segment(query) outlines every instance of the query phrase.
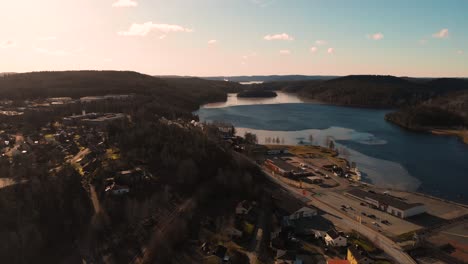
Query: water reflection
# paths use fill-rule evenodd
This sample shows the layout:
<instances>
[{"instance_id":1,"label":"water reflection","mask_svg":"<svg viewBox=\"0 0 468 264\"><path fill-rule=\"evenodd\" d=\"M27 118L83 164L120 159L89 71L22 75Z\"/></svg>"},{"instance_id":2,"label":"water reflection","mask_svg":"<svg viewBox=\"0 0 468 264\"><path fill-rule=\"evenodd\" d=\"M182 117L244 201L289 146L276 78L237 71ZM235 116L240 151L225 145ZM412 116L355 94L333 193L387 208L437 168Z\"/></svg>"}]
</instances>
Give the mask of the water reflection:
<instances>
[{"instance_id":1,"label":"water reflection","mask_svg":"<svg viewBox=\"0 0 468 264\"><path fill-rule=\"evenodd\" d=\"M287 93L281 92L276 92L278 96L271 98L238 98L236 93L232 93L228 94L227 102L210 103L202 106L202 108L220 108L232 106L245 105L251 105L274 104L297 103L304 103L305 101L294 94Z\"/></svg>"}]
</instances>

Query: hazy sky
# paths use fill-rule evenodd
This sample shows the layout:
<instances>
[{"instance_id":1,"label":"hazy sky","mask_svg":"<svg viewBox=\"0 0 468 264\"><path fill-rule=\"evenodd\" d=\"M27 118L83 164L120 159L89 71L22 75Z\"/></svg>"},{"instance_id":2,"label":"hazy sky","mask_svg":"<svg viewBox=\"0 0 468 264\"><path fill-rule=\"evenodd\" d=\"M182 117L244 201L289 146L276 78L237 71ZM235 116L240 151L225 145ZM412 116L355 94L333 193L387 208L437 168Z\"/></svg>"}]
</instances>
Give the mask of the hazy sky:
<instances>
[{"instance_id":1,"label":"hazy sky","mask_svg":"<svg viewBox=\"0 0 468 264\"><path fill-rule=\"evenodd\" d=\"M417 76L468 76L468 1L390 0L328 0L324 1L314 0L0 0L0 72L20 72L46 70L68 70L95 69L132 70L150 74L207 75L301 74L320 75L383 74Z\"/></svg>"}]
</instances>

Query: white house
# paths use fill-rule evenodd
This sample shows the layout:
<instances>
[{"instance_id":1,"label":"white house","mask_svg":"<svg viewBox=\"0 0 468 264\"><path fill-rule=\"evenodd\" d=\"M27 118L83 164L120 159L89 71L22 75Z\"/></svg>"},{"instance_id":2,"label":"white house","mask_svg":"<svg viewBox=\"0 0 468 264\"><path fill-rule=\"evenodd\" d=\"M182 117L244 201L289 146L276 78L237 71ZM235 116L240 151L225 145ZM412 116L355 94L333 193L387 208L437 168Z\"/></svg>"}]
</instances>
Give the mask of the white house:
<instances>
[{"instance_id":1,"label":"white house","mask_svg":"<svg viewBox=\"0 0 468 264\"><path fill-rule=\"evenodd\" d=\"M252 204L249 202L245 200L241 202L236 206L236 214L239 215L244 215L249 213L249 212L252 208Z\"/></svg>"},{"instance_id":2,"label":"white house","mask_svg":"<svg viewBox=\"0 0 468 264\"><path fill-rule=\"evenodd\" d=\"M329 230L325 235L324 239L327 246L339 247L343 247L347 246L347 238L343 236L339 233L336 231L332 229L333 230Z\"/></svg>"},{"instance_id":3,"label":"white house","mask_svg":"<svg viewBox=\"0 0 468 264\"><path fill-rule=\"evenodd\" d=\"M301 208L289 216L289 219L292 220L296 220L298 219L311 217L317 215L317 209L315 208L310 207L306 206Z\"/></svg>"}]
</instances>

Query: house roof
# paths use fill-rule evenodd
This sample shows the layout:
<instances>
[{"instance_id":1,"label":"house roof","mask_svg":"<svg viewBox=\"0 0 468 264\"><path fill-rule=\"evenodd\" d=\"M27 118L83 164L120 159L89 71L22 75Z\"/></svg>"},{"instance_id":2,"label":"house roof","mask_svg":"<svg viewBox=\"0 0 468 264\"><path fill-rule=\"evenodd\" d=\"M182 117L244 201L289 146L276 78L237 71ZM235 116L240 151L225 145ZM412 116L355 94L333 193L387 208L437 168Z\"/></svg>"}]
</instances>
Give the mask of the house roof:
<instances>
[{"instance_id":1,"label":"house roof","mask_svg":"<svg viewBox=\"0 0 468 264\"><path fill-rule=\"evenodd\" d=\"M221 245L218 245L214 254L215 255L219 257L220 258L224 258L226 254L227 250L227 248Z\"/></svg>"},{"instance_id":2,"label":"house roof","mask_svg":"<svg viewBox=\"0 0 468 264\"><path fill-rule=\"evenodd\" d=\"M357 261L364 260L362 259L368 258L367 254L363 251L361 250L356 246L349 246L348 249Z\"/></svg>"},{"instance_id":3,"label":"house roof","mask_svg":"<svg viewBox=\"0 0 468 264\"><path fill-rule=\"evenodd\" d=\"M281 159L277 158L272 158L274 159L269 159L270 162L279 168L285 171L293 171L298 170L298 168Z\"/></svg>"},{"instance_id":4,"label":"house roof","mask_svg":"<svg viewBox=\"0 0 468 264\"><path fill-rule=\"evenodd\" d=\"M420 203L407 203L395 197L388 195L376 193L373 193L365 191L358 189L353 189L347 192L352 195L362 199L366 199L366 198L378 201L381 204L385 204L401 210L406 210L419 206L424 205Z\"/></svg>"},{"instance_id":5,"label":"house roof","mask_svg":"<svg viewBox=\"0 0 468 264\"><path fill-rule=\"evenodd\" d=\"M328 264L349 264L351 263L347 260L335 259L330 259L332 260L328 260L327 263Z\"/></svg>"},{"instance_id":6,"label":"house roof","mask_svg":"<svg viewBox=\"0 0 468 264\"><path fill-rule=\"evenodd\" d=\"M327 232L328 236L329 236L333 239L335 239L341 236L336 230L332 229L328 231Z\"/></svg>"},{"instance_id":7,"label":"house roof","mask_svg":"<svg viewBox=\"0 0 468 264\"><path fill-rule=\"evenodd\" d=\"M312 216L312 217L296 219L297 220L289 220L287 216L284 220L284 226L291 226L293 227L295 232L299 233L310 230L326 232L326 231L331 229L333 226L329 221L321 216Z\"/></svg>"},{"instance_id":8,"label":"house roof","mask_svg":"<svg viewBox=\"0 0 468 264\"><path fill-rule=\"evenodd\" d=\"M316 212L318 211L314 208L307 206L305 206L301 208L293 213L294 214L302 212Z\"/></svg>"}]
</instances>

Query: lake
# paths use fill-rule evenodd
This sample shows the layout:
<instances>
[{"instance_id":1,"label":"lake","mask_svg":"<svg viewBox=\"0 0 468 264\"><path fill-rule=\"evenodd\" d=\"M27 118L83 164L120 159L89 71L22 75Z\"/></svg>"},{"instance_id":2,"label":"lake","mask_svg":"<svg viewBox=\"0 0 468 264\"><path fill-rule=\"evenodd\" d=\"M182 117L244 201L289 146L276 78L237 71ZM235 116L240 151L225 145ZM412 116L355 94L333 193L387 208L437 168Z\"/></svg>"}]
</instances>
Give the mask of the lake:
<instances>
[{"instance_id":1,"label":"lake","mask_svg":"<svg viewBox=\"0 0 468 264\"><path fill-rule=\"evenodd\" d=\"M229 94L227 101L203 106L196 112L201 121L222 121L231 123L236 126L237 134L242 135L248 131L256 134L260 144L276 142L293 145L300 144L326 145L327 138L333 138L341 155L350 161L354 161L362 172L363 180L382 187L420 192L468 204L468 147L455 137L441 136L411 132L385 121L384 117L390 110L344 107L309 102L305 102L293 94L278 92L277 98L237 98L235 94Z\"/></svg>"}]
</instances>

